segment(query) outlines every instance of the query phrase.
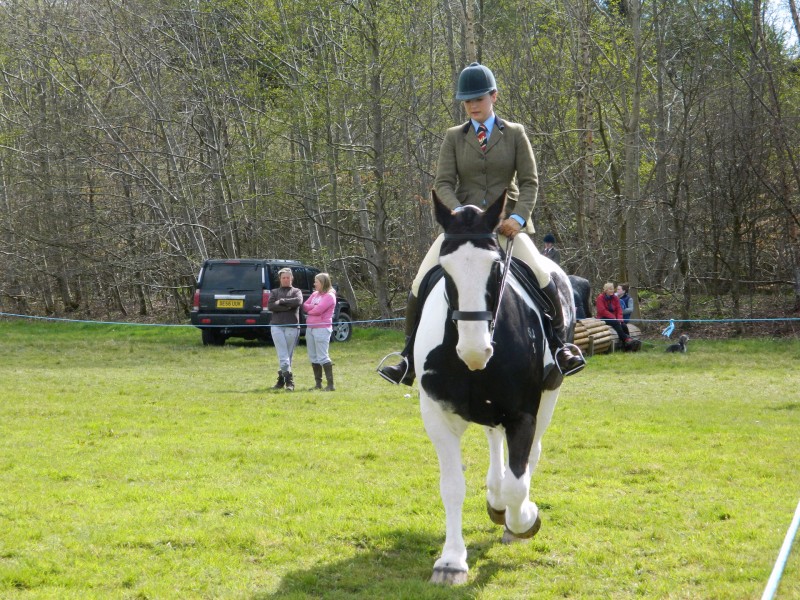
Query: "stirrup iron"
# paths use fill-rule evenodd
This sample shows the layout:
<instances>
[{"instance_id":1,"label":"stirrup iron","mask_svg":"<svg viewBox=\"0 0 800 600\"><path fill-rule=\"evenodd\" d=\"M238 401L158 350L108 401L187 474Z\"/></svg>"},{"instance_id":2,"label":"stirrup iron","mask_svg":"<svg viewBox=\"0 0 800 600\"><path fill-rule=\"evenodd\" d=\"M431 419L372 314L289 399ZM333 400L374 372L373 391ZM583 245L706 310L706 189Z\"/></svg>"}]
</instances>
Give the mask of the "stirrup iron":
<instances>
[{"instance_id":1,"label":"stirrup iron","mask_svg":"<svg viewBox=\"0 0 800 600\"><path fill-rule=\"evenodd\" d=\"M386 355L380 362L376 369L377 373L385 380L395 385L400 385L409 373L410 368L409 362L407 357L400 352L393 352ZM384 374L381 370L388 358L396 355L401 356L402 361L405 365L405 371L401 377L399 382L396 382Z\"/></svg>"},{"instance_id":2,"label":"stirrup iron","mask_svg":"<svg viewBox=\"0 0 800 600\"><path fill-rule=\"evenodd\" d=\"M586 366L586 362L581 350L578 346L572 343L564 343L554 354L554 358L556 366L562 374L562 375L567 376L578 372ZM579 357L582 361L579 365L565 372L561 370L558 359L558 354L568 347L574 355Z\"/></svg>"}]
</instances>

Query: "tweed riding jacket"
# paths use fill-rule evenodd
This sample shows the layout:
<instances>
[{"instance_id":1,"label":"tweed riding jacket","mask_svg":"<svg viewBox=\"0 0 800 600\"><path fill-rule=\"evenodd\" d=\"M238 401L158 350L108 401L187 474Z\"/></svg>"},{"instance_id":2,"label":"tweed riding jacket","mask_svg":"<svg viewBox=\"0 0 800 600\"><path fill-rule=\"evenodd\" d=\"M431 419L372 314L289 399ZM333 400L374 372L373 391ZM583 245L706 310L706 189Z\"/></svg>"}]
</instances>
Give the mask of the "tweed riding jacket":
<instances>
[{"instance_id":1,"label":"tweed riding jacket","mask_svg":"<svg viewBox=\"0 0 800 600\"><path fill-rule=\"evenodd\" d=\"M524 232L534 233L531 217L538 191L538 174L533 150L523 125L505 121L496 116L495 125L489 138L486 153L482 151L471 121L447 130L440 152L434 186L441 201L452 210L461 205L474 205L482 209L499 197L503 190L508 189L506 209L506 216L515 213L526 221Z\"/></svg>"}]
</instances>

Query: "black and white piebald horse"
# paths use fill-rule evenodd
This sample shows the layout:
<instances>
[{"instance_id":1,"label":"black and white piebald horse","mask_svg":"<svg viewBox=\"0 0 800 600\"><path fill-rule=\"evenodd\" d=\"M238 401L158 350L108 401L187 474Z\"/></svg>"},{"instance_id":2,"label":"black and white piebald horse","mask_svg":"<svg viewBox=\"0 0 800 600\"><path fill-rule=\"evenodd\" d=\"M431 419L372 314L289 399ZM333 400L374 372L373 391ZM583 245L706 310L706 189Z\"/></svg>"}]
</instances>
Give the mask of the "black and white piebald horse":
<instances>
[{"instance_id":1,"label":"black and white piebald horse","mask_svg":"<svg viewBox=\"0 0 800 600\"><path fill-rule=\"evenodd\" d=\"M542 437L551 419L563 377L554 362L546 340L542 311L511 272L502 280L507 264L494 232L504 213L505 193L484 212L471 205L452 213L434 194L435 216L446 232L438 260L445 273L424 302L414 349L414 360L418 366L421 412L427 432L437 450L440 468L440 489L446 513L446 538L442 553L434 565L432 583L459 584L467 582L467 553L462 533L462 506L466 492L459 441L470 422L484 425L489 445L489 466L486 479L488 512L492 521L505 527L503 541L507 543L532 537L538 531L541 522L537 505L529 497L531 478L540 456ZM570 342L574 328L574 309L572 289L567 275L551 261L551 275L558 287ZM509 458L504 457L504 438Z\"/></svg>"}]
</instances>

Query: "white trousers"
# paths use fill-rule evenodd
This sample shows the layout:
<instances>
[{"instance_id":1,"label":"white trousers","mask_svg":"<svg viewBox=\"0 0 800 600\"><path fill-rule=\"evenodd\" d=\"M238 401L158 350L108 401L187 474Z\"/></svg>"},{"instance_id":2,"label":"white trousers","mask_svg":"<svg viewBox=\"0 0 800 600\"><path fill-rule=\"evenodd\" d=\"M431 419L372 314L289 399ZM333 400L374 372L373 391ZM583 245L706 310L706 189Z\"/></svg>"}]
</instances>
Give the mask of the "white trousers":
<instances>
[{"instance_id":1,"label":"white trousers","mask_svg":"<svg viewBox=\"0 0 800 600\"><path fill-rule=\"evenodd\" d=\"M308 355L311 363L324 364L331 362L329 355L329 347L332 328L307 328L306 333L306 343Z\"/></svg>"},{"instance_id":2,"label":"white trousers","mask_svg":"<svg viewBox=\"0 0 800 600\"><path fill-rule=\"evenodd\" d=\"M296 347L299 334L299 328L294 326L272 326L271 333L278 357L279 363L279 367L282 372L291 372L291 367L294 349Z\"/></svg>"}]
</instances>

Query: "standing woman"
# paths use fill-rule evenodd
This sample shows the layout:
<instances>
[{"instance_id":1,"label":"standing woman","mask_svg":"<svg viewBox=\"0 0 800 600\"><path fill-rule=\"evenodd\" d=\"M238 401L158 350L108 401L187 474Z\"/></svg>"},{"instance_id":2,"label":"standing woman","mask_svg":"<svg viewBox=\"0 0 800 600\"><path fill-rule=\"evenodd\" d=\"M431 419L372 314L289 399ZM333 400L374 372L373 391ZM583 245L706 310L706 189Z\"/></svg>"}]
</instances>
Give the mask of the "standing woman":
<instances>
[{"instance_id":1,"label":"standing woman","mask_svg":"<svg viewBox=\"0 0 800 600\"><path fill-rule=\"evenodd\" d=\"M327 384L325 391L335 391L331 361L328 353L332 328L332 318L336 303L336 293L332 286L330 276L326 273L320 273L315 276L314 285L315 290L303 305L303 310L306 315L306 342L308 354L313 369L315 380L315 389L322 389L322 373L324 368Z\"/></svg>"},{"instance_id":2,"label":"standing woman","mask_svg":"<svg viewBox=\"0 0 800 600\"><path fill-rule=\"evenodd\" d=\"M302 302L302 294L301 290L292 286L293 280L293 275L290 268L283 268L278 272L280 287L271 290L267 309L273 313L271 319L271 334L278 355L279 363L278 380L273 389L280 389L285 387L287 391L294 391L294 385L292 366L292 359L299 335L299 309Z\"/></svg>"},{"instance_id":3,"label":"standing woman","mask_svg":"<svg viewBox=\"0 0 800 600\"><path fill-rule=\"evenodd\" d=\"M549 233L543 237L544 244L544 248L542 251L542 255L548 258L554 262L560 265L560 252L555 245L556 240L553 234Z\"/></svg>"}]
</instances>

